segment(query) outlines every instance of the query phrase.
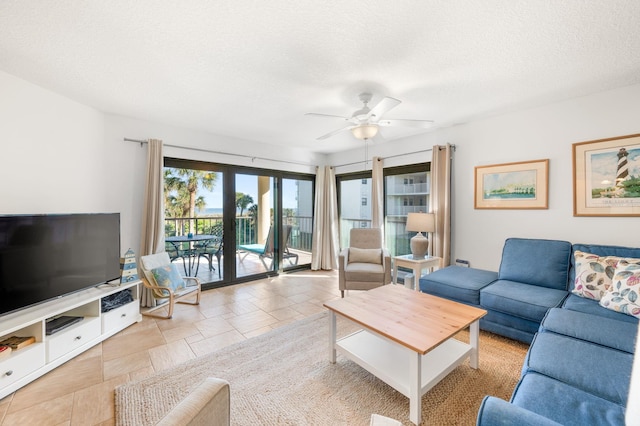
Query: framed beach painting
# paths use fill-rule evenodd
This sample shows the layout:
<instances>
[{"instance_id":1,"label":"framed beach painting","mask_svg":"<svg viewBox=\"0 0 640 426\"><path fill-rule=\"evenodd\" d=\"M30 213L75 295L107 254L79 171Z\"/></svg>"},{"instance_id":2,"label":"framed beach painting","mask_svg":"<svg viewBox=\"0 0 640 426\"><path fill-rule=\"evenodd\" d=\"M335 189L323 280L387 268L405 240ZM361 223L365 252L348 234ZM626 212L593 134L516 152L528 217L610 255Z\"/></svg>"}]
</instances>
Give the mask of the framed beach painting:
<instances>
[{"instance_id":1,"label":"framed beach painting","mask_svg":"<svg viewBox=\"0 0 640 426\"><path fill-rule=\"evenodd\" d=\"M532 161L509 163L475 167L475 184L474 207L478 209L548 209L548 159Z\"/></svg>"},{"instance_id":2,"label":"framed beach painting","mask_svg":"<svg viewBox=\"0 0 640 426\"><path fill-rule=\"evenodd\" d=\"M574 200L574 216L640 216L640 134L583 142L573 144Z\"/></svg>"}]
</instances>

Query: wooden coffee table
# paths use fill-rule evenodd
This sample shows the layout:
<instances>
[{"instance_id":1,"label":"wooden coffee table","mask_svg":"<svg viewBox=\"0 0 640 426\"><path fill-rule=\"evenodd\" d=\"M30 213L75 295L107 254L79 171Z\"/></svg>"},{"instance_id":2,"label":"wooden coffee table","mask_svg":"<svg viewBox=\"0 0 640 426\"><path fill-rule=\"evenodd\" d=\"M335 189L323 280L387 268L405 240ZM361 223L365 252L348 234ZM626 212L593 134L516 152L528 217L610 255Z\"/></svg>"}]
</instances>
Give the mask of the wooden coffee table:
<instances>
[{"instance_id":1,"label":"wooden coffee table","mask_svg":"<svg viewBox=\"0 0 640 426\"><path fill-rule=\"evenodd\" d=\"M478 368L479 319L486 314L484 310L423 293L416 292L398 285L386 285L368 291L323 303L330 311L330 362L336 363L336 350L358 364L410 399L410 420L417 425L421 420L421 397L469 356L471 368ZM336 318L337 314L360 325L363 329L338 340L336 336ZM451 338L457 333L470 325L470 344Z\"/></svg>"}]
</instances>

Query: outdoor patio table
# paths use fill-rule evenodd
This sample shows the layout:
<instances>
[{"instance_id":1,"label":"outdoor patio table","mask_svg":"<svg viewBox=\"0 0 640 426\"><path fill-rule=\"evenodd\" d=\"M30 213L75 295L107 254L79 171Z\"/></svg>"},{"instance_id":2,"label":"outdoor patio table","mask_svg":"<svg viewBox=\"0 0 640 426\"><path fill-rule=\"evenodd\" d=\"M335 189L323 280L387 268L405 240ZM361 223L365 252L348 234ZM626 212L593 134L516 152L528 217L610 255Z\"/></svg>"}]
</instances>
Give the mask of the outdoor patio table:
<instances>
[{"instance_id":1,"label":"outdoor patio table","mask_svg":"<svg viewBox=\"0 0 640 426\"><path fill-rule=\"evenodd\" d=\"M192 272L194 264L198 261L198 257L195 253L194 246L193 248L194 242L201 242L205 243L208 241L220 238L216 235L201 234L197 235L185 235L165 237L165 241L170 243L177 247L178 249L178 245L185 242L189 244L189 248L186 255L187 267L187 276L193 276ZM182 256L184 260L186 256ZM196 275L197 273L197 267L196 269Z\"/></svg>"}]
</instances>

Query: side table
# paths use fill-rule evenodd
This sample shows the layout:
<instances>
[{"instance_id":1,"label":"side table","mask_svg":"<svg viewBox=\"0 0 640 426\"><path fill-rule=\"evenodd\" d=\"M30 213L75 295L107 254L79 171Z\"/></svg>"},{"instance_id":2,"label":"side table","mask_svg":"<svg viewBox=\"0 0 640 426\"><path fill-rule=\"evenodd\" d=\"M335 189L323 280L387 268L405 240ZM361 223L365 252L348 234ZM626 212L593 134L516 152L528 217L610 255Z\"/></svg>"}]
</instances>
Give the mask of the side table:
<instances>
[{"instance_id":1,"label":"side table","mask_svg":"<svg viewBox=\"0 0 640 426\"><path fill-rule=\"evenodd\" d=\"M392 257L393 265L393 283L397 285L398 268L401 267L412 269L414 275L415 285L415 290L419 292L419 286L418 281L422 273L423 269L428 268L432 271L434 267L439 269L442 267L441 263L442 259L440 257L432 256L426 256L422 258L414 258L412 254L396 256Z\"/></svg>"}]
</instances>

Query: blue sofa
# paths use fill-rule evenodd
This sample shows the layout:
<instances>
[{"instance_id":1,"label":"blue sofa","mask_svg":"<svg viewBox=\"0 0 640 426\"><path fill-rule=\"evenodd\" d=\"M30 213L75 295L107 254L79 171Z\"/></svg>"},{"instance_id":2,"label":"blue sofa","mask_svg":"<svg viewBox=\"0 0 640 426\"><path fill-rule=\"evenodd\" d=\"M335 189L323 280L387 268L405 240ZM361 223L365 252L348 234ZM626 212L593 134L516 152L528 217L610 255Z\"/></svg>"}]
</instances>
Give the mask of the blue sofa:
<instances>
[{"instance_id":1,"label":"blue sofa","mask_svg":"<svg viewBox=\"0 0 640 426\"><path fill-rule=\"evenodd\" d=\"M533 425L623 425L639 320L633 316L602 307L598 301L584 296L584 292L595 293L594 286L601 276L613 274L614 268L604 263L607 256L640 259L640 248L579 244L571 244L565 241L511 238L505 242L499 272L457 267L448 267L420 278L421 291L481 307L489 312L480 325L483 329L531 344L523 365L521 377L509 402L489 396L483 400L478 415L478 425L503 425L510 424ZM597 273L583 273L591 261ZM594 255L577 265L576 256L583 260L584 253ZM580 273L578 282L581 287L576 291L576 270Z\"/></svg>"}]
</instances>

